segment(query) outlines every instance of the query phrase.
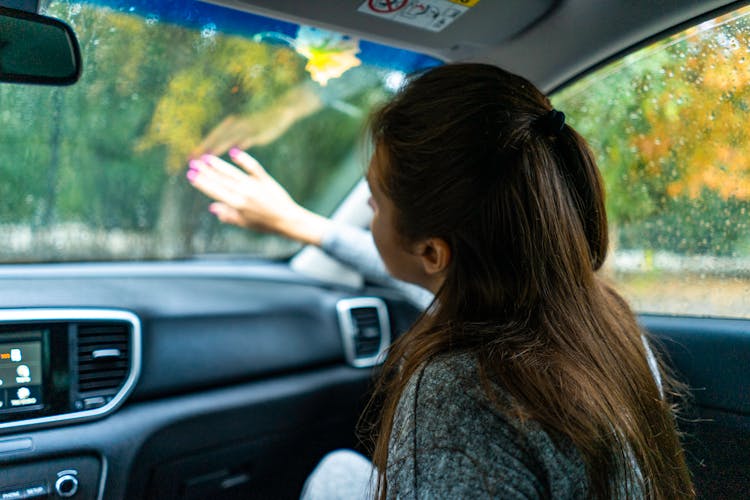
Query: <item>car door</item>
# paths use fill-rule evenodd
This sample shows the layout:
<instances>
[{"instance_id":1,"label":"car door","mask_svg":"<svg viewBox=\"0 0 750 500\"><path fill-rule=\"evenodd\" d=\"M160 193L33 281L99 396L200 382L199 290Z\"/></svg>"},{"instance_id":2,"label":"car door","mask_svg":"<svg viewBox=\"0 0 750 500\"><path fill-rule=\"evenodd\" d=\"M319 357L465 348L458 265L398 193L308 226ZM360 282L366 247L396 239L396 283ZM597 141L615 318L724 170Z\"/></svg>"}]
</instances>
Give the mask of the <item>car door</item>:
<instances>
[{"instance_id":1,"label":"car door","mask_svg":"<svg viewBox=\"0 0 750 500\"><path fill-rule=\"evenodd\" d=\"M747 44L747 7L705 20L591 73L554 94L555 105L567 113L572 123L593 146L607 186L613 250L604 273L637 309L643 328L650 332L678 379L685 384L680 400L679 422L699 498L745 498L750 490L750 283L749 223L750 205L746 100L748 96L745 63Z\"/></svg>"}]
</instances>

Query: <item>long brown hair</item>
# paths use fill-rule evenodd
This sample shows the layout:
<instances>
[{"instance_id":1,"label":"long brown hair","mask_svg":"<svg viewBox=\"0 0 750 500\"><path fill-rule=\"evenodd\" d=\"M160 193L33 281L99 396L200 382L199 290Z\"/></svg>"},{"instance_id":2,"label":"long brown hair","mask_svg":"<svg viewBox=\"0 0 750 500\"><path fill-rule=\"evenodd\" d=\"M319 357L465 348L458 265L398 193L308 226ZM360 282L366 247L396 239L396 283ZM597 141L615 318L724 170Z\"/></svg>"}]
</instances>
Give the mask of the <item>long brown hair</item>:
<instances>
[{"instance_id":1,"label":"long brown hair","mask_svg":"<svg viewBox=\"0 0 750 500\"><path fill-rule=\"evenodd\" d=\"M395 207L395 229L404 244L436 236L448 242L453 256L432 307L392 346L378 385L383 404L378 423L373 461L379 470L379 496L385 498L389 440L396 407L408 380L436 354L469 350L477 355L483 387L490 391L489 379L511 394L516 407L503 409L522 419L534 419L548 432L568 436L581 454L587 469L591 498L630 497L642 492L649 498L679 498L695 496L677 431L671 404L661 396L648 363L639 325L625 301L595 273L605 261L608 237L602 180L588 145L571 127L550 119L550 101L527 80L487 64L454 64L432 69L410 81L399 94L372 117L372 136L382 157L371 176Z\"/></svg>"}]
</instances>

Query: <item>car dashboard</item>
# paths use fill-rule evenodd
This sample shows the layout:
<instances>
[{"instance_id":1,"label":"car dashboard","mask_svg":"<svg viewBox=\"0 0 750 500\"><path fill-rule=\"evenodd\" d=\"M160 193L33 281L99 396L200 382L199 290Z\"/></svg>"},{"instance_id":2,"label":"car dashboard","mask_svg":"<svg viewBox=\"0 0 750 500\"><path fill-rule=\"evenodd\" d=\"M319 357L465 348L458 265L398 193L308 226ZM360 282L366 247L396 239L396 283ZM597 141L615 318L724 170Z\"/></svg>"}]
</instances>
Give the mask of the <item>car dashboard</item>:
<instances>
[{"instance_id":1,"label":"car dashboard","mask_svg":"<svg viewBox=\"0 0 750 500\"><path fill-rule=\"evenodd\" d=\"M280 262L243 265L245 276L236 274L237 267L186 262L173 264L89 265L89 276L79 277L72 283L63 270L39 265L22 279L11 272L1 279L0 350L4 394L13 392L0 409L0 493L3 498L236 498L293 497L298 495L305 477L327 449L360 446L353 430L368 399L373 373L369 368L380 361L392 331L405 331L417 311L391 290L372 289L359 293L305 279Z\"/></svg>"}]
</instances>

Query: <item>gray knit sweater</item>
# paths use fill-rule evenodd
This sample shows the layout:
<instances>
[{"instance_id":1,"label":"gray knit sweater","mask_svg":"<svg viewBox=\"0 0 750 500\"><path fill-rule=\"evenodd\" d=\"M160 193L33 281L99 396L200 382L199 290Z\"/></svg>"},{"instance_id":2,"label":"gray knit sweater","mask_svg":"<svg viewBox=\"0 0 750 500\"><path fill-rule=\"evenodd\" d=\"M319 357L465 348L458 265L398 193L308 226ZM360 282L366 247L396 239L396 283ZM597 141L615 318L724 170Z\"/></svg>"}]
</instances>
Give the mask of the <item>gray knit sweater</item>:
<instances>
[{"instance_id":1,"label":"gray knit sweater","mask_svg":"<svg viewBox=\"0 0 750 500\"><path fill-rule=\"evenodd\" d=\"M510 395L495 385L496 402L490 401L479 382L478 365L474 356L469 354L452 354L437 357L420 370L409 382L398 404L389 445L389 459L386 473L388 484L388 497L402 499L483 498L523 499L549 498L562 499L587 498L588 482L582 457L568 437L551 436L534 421L521 422L502 412L501 406L510 407ZM355 268L369 279L396 287L415 303L424 306L431 301L431 294L423 289L395 280L388 275L380 259L369 232L348 226L334 226L324 239L322 247L330 255ZM644 337L649 364L659 387L661 382L655 359Z\"/></svg>"},{"instance_id":2,"label":"gray knit sweater","mask_svg":"<svg viewBox=\"0 0 750 500\"><path fill-rule=\"evenodd\" d=\"M587 497L587 480L585 466L579 453L568 438L551 436L533 421L521 422L503 413L497 404L510 408L510 396L501 390L497 391L498 402L491 402L479 384L478 364L472 354L443 355L430 362L410 380L398 405L389 446L389 459L386 474L388 482L388 497L401 499L476 498L530 499L537 498L573 499Z\"/></svg>"}]
</instances>

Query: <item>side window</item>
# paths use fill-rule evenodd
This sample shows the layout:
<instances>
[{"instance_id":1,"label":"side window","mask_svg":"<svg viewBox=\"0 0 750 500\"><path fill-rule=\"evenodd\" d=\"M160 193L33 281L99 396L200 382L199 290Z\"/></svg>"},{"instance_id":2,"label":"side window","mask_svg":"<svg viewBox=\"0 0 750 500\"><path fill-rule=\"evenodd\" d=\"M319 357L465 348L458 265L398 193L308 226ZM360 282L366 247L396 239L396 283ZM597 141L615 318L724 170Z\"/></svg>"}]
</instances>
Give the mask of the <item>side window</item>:
<instances>
[{"instance_id":1,"label":"side window","mask_svg":"<svg viewBox=\"0 0 750 500\"><path fill-rule=\"evenodd\" d=\"M574 127L590 142L606 183L611 245L605 272L638 312L750 318L750 32L749 7L704 23L634 53L558 92L553 98L554 105L566 113Z\"/></svg>"}]
</instances>

